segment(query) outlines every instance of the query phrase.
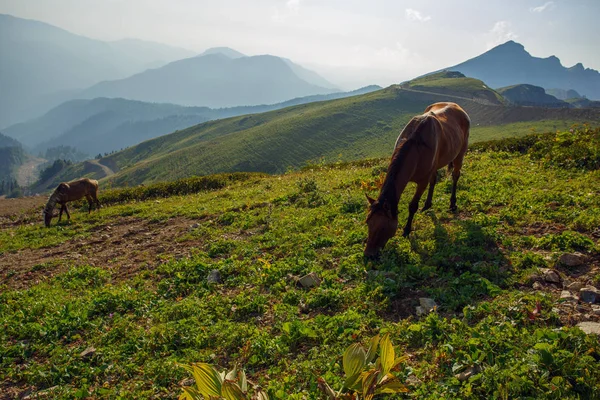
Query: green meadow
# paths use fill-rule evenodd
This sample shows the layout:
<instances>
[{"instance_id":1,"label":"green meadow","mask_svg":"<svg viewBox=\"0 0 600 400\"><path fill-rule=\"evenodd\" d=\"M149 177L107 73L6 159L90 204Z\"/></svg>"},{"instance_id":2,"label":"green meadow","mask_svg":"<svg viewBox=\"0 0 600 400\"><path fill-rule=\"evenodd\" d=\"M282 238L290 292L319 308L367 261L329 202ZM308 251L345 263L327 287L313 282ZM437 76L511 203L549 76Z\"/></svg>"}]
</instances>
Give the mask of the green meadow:
<instances>
[{"instance_id":1,"label":"green meadow","mask_svg":"<svg viewBox=\"0 0 600 400\"><path fill-rule=\"evenodd\" d=\"M581 127L576 131L477 144L467 154L458 188L458 213L448 211L451 182L445 175L436 187L432 210L416 215L410 238L393 237L378 262L365 262L362 253L366 236L366 194L376 196L389 159L350 161L319 162L279 175L249 174L225 175L198 182L198 178L154 186L100 191L103 208L88 215L85 205L73 206L72 219L44 228L37 209L1 227L0 257L21 262L3 270L0 298L0 391L16 398L21 393L45 393L46 398L177 398L182 392L180 383L192 376L178 364L206 362L222 370L238 366L273 399L321 399L316 380L322 376L336 391L343 383L342 355L348 346L388 332L398 355L407 357L392 372L410 390L393 398L472 398L591 399L600 397L600 344L597 336L584 334L561 309L560 291L545 284L543 291L531 289L541 268L552 268L561 253L577 251L589 258L587 278L600 285L598 227L600 223L600 130ZM438 306L430 313L418 317L414 311L421 297L433 298ZM56 254L72 245L81 257L48 262L48 254ZM400 222L406 221L408 203L415 186L408 187L400 202ZM304 289L296 279L310 273L318 275L320 285ZM214 283L206 278L216 270L221 277ZM144 250L131 250L145 241L153 243ZM394 130L404 122L400 116L388 129ZM575 271L557 269L565 280ZM475 371L468 379L459 379L460 372ZM103 259L93 257L99 252L114 252ZM142 226L137 232L125 231L127 226Z\"/></svg>"}]
</instances>

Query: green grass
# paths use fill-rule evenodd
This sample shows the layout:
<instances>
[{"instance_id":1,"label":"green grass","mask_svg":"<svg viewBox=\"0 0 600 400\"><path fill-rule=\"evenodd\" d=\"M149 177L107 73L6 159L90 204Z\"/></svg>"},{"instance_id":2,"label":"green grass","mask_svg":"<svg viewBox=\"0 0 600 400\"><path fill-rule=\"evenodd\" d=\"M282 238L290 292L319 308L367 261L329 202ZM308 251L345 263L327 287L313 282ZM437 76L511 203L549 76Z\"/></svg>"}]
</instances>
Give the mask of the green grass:
<instances>
[{"instance_id":1,"label":"green grass","mask_svg":"<svg viewBox=\"0 0 600 400\"><path fill-rule=\"evenodd\" d=\"M460 398L597 398L600 394L599 339L587 336L577 329L563 327L553 308L556 300L546 294L522 289L534 268L550 266L562 251L579 251L597 257L600 246L592 234L600 223L600 170L560 169L553 164L562 154L538 161L527 154L488 150L484 146L467 155L458 189L459 215L448 212L451 183L447 178L437 185L432 211L417 214L411 238L393 237L379 262L364 264L362 253L366 236L364 187L372 187L387 165L386 159L315 166L273 177L251 176L245 180L233 180L214 190L109 206L91 214L74 212L74 222L45 230L38 224L2 229L0 253L40 247L55 249L72 238L84 238L101 225L111 224L129 214L146 221L171 221L176 217L197 220L199 227L181 232L173 241L194 243L190 258L164 254L161 262L143 268L132 278L122 279L113 268L74 263L68 271L23 290L0 289L0 390L57 387L52 393L53 398L176 398L180 392L178 382L189 376L174 363L208 362L223 370L237 363L274 398L318 399L317 377L322 376L337 389L342 380L341 354L349 344L389 331L398 355L411 355L396 373L403 380L410 376L410 396L421 399ZM417 297L433 297L439 306L435 314L420 318L412 316ZM323 284L309 291L298 287L293 278L311 272L318 274ZM414 186L409 187L400 201L400 220L405 221ZM475 365L482 371L464 383L455 378L455 374ZM553 233L542 236L525 233L535 226L555 227ZM224 278L221 284L208 284L205 277L216 268ZM92 345L97 352L85 359L79 354ZM541 313L534 319L527 317L539 301Z\"/></svg>"}]
</instances>

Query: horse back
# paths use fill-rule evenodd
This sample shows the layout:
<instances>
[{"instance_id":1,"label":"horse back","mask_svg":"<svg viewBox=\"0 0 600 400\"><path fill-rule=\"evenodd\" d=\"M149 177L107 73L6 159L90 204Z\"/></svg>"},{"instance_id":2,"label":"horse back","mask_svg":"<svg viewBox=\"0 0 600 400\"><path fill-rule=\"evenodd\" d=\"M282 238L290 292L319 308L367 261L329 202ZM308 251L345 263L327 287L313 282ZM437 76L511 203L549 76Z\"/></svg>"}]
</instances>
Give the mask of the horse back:
<instances>
[{"instance_id":1,"label":"horse back","mask_svg":"<svg viewBox=\"0 0 600 400\"><path fill-rule=\"evenodd\" d=\"M83 178L78 180L72 181L67 183L68 187L67 196L67 201L73 201L78 200L88 195L97 193L98 187L98 181L86 178Z\"/></svg>"},{"instance_id":2,"label":"horse back","mask_svg":"<svg viewBox=\"0 0 600 400\"><path fill-rule=\"evenodd\" d=\"M430 106L426 109L426 113L433 112L441 127L439 134L437 163L438 169L453 161L458 155L463 155L467 151L470 125L470 119L465 111L458 104L446 102L448 103L436 103Z\"/></svg>"}]
</instances>

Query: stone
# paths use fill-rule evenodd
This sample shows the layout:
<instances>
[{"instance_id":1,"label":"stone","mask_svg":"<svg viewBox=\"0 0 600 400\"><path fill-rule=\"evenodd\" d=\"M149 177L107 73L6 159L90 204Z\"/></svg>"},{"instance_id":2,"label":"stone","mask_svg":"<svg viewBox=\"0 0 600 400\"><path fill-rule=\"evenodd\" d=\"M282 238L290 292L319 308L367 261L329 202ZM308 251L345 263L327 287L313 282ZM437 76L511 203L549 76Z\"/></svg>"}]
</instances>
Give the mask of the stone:
<instances>
[{"instance_id":1,"label":"stone","mask_svg":"<svg viewBox=\"0 0 600 400\"><path fill-rule=\"evenodd\" d=\"M191 225L190 228L193 229L197 229L200 225L197 223L195 223Z\"/></svg>"},{"instance_id":2,"label":"stone","mask_svg":"<svg viewBox=\"0 0 600 400\"><path fill-rule=\"evenodd\" d=\"M221 283L222 279L221 273L218 270L214 269L210 271L207 277L207 282L210 283L214 284Z\"/></svg>"},{"instance_id":3,"label":"stone","mask_svg":"<svg viewBox=\"0 0 600 400\"><path fill-rule=\"evenodd\" d=\"M86 348L85 350L80 353L80 357L84 358L85 359L91 358L96 352L96 350L93 346Z\"/></svg>"},{"instance_id":4,"label":"stone","mask_svg":"<svg viewBox=\"0 0 600 400\"><path fill-rule=\"evenodd\" d=\"M433 299L429 298L419 298L420 307L422 307L425 312L428 313L434 310L437 306L437 305Z\"/></svg>"},{"instance_id":5,"label":"stone","mask_svg":"<svg viewBox=\"0 0 600 400\"><path fill-rule=\"evenodd\" d=\"M578 327L585 333L587 334L591 334L600 335L600 323L596 322L591 322L587 321L589 322L581 322L576 325Z\"/></svg>"},{"instance_id":6,"label":"stone","mask_svg":"<svg viewBox=\"0 0 600 400\"><path fill-rule=\"evenodd\" d=\"M581 301L592 304L600 301L600 290L599 290L594 287L588 286L590 287L584 287L580 289L579 293L579 297Z\"/></svg>"},{"instance_id":7,"label":"stone","mask_svg":"<svg viewBox=\"0 0 600 400\"><path fill-rule=\"evenodd\" d=\"M319 278L316 273L312 272L300 278L299 278L298 282L302 287L307 288L317 287L319 286L321 282Z\"/></svg>"},{"instance_id":8,"label":"stone","mask_svg":"<svg viewBox=\"0 0 600 400\"><path fill-rule=\"evenodd\" d=\"M594 304L591 305L592 311L592 313L597 316L600 316L600 305Z\"/></svg>"},{"instance_id":9,"label":"stone","mask_svg":"<svg viewBox=\"0 0 600 400\"><path fill-rule=\"evenodd\" d=\"M179 385L182 386L191 386L195 384L195 380L192 378L186 378L179 382Z\"/></svg>"},{"instance_id":10,"label":"stone","mask_svg":"<svg viewBox=\"0 0 600 400\"><path fill-rule=\"evenodd\" d=\"M555 283L560 283L561 279L557 272L551 269L547 268L540 268L540 272L543 278L546 282Z\"/></svg>"},{"instance_id":11,"label":"stone","mask_svg":"<svg viewBox=\"0 0 600 400\"><path fill-rule=\"evenodd\" d=\"M533 283L532 288L535 290L541 290L543 289L543 285L539 282L537 281Z\"/></svg>"},{"instance_id":12,"label":"stone","mask_svg":"<svg viewBox=\"0 0 600 400\"><path fill-rule=\"evenodd\" d=\"M426 314L426 311L422 308L424 307L418 306L416 306L416 314L417 316L421 316Z\"/></svg>"},{"instance_id":13,"label":"stone","mask_svg":"<svg viewBox=\"0 0 600 400\"><path fill-rule=\"evenodd\" d=\"M585 256L583 254L579 253L565 253L561 255L557 261L557 265L560 265L568 267L576 267L581 265L584 264L585 260Z\"/></svg>"},{"instance_id":14,"label":"stone","mask_svg":"<svg viewBox=\"0 0 600 400\"><path fill-rule=\"evenodd\" d=\"M466 369L466 370L455 375L455 376L460 382L468 380L471 376L478 374L481 370L481 367L477 365L476 365Z\"/></svg>"},{"instance_id":15,"label":"stone","mask_svg":"<svg viewBox=\"0 0 600 400\"><path fill-rule=\"evenodd\" d=\"M567 290L564 290L561 292L560 299L564 300L573 301L577 301L577 297Z\"/></svg>"},{"instance_id":16,"label":"stone","mask_svg":"<svg viewBox=\"0 0 600 400\"><path fill-rule=\"evenodd\" d=\"M567 286L567 289L571 291L577 292L585 286L582 282L577 282L577 281L572 283Z\"/></svg>"},{"instance_id":17,"label":"stone","mask_svg":"<svg viewBox=\"0 0 600 400\"><path fill-rule=\"evenodd\" d=\"M422 383L422 381L414 375L412 374L408 376L405 381L406 384L415 386Z\"/></svg>"}]
</instances>

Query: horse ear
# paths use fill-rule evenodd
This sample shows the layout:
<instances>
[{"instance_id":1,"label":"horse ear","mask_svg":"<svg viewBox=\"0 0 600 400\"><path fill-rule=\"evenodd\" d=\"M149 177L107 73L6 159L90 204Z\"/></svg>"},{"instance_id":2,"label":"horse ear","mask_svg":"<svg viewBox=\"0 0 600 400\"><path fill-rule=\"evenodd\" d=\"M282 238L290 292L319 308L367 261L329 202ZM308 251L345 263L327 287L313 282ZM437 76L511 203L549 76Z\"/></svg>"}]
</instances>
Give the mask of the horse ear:
<instances>
[{"instance_id":1,"label":"horse ear","mask_svg":"<svg viewBox=\"0 0 600 400\"><path fill-rule=\"evenodd\" d=\"M372 198L366 194L365 195L370 205L372 205L376 200Z\"/></svg>"}]
</instances>

